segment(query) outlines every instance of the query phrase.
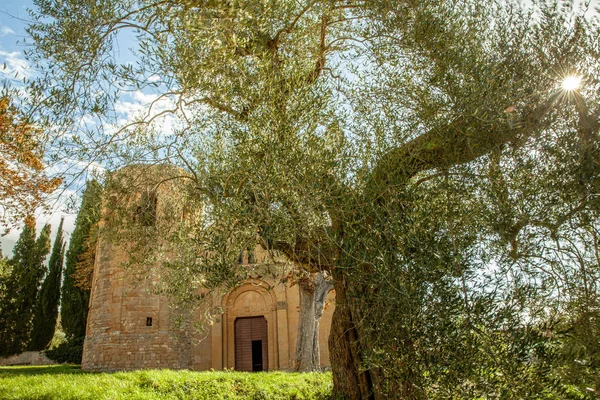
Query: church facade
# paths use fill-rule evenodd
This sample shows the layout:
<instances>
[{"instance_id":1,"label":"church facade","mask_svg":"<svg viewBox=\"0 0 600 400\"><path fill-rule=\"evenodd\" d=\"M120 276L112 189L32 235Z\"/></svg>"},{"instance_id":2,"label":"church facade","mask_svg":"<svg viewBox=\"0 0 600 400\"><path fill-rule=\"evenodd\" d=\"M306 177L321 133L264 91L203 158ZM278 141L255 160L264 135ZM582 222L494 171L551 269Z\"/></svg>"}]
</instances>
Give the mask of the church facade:
<instances>
[{"instance_id":1,"label":"church facade","mask_svg":"<svg viewBox=\"0 0 600 400\"><path fill-rule=\"evenodd\" d=\"M133 276L123 265L128 256L124 246L105 240L100 236L95 259L86 335L83 352L82 369L92 371L109 371L156 368L203 370L233 369L243 371L293 370L299 319L299 287L270 278L252 279L235 288L225 295L212 301L216 316L208 323L203 321L199 311L188 311L184 315L166 295L153 292L151 280ZM329 367L329 353L327 344L333 311L334 295L330 294L319 326L321 367ZM200 323L205 329L196 329L194 322ZM158 194L158 207L164 194Z\"/></svg>"}]
</instances>

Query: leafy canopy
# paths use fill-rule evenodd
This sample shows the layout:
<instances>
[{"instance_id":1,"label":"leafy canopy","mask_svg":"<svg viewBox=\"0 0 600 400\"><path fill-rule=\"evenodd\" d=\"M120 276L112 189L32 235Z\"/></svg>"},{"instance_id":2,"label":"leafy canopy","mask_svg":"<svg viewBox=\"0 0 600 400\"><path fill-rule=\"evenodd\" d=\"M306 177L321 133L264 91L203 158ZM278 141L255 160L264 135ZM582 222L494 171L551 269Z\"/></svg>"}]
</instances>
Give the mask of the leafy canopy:
<instances>
[{"instance_id":1,"label":"leafy canopy","mask_svg":"<svg viewBox=\"0 0 600 400\"><path fill-rule=\"evenodd\" d=\"M203 217L174 224L167 230L139 228L132 217L120 220L119 234L138 238L140 253L131 257L140 264L158 263L171 270L170 293L191 297L197 286L233 285L245 277L234 261L241 251L256 243L310 270L328 270L333 276L338 300L331 349L336 394L367 399L371 391L411 398L554 397L600 389L592 371L597 371L596 350L582 335L597 332L596 252L600 65L598 61L600 29L597 17L585 18L585 9L570 10L563 3L533 4L528 10L515 2L373 1L108 1L99 3L72 1L38 2L37 21L29 30L36 44L32 58L45 65L48 76L33 85L33 98L42 101L45 118L72 129L80 146L94 160L104 156L120 163L172 164L181 169L166 178L185 181L176 210L183 210L185 202L203 207ZM147 112L124 122L119 110L128 102L128 90L150 100ZM120 63L114 51L126 33L134 34L138 60L135 64ZM583 77L581 89L563 91L559 83L572 73ZM573 355L564 350L571 339L585 357L585 379ZM81 116L96 122L87 130L74 129ZM130 215L137 205L124 202L120 215ZM163 180L158 173L147 186L160 187Z\"/></svg>"}]
</instances>

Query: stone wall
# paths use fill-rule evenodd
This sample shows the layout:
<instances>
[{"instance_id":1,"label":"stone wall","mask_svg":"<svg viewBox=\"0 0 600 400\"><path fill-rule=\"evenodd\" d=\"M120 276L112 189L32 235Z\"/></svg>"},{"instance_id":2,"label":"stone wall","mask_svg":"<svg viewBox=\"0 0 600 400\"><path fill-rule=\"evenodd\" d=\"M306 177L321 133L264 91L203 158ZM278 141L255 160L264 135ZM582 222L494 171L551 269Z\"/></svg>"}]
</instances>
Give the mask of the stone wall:
<instances>
[{"instance_id":1,"label":"stone wall","mask_svg":"<svg viewBox=\"0 0 600 400\"><path fill-rule=\"evenodd\" d=\"M153 231L146 223L156 223L157 231L166 231L169 224L164 214L169 211L182 213L179 209L164 206L172 202L177 203L177 182L169 179L157 189L157 183L177 172L171 166L130 166L116 174L112 183L114 191L107 194L103 219L100 223L100 235L97 246L82 363L82 368L86 370L101 371L128 370L142 368L193 368L192 337L189 327L189 316L182 315L173 309L167 297L151 292L158 279L150 274L151 266L144 268L125 268L129 259L129 249L132 244L129 240L104 237L102 232L120 230L124 226L137 229L142 236ZM145 215L147 210L140 205L148 192L155 198L152 215ZM180 328L175 329L175 318L182 320ZM119 191L119 185L124 186L124 191Z\"/></svg>"},{"instance_id":2,"label":"stone wall","mask_svg":"<svg viewBox=\"0 0 600 400\"><path fill-rule=\"evenodd\" d=\"M23 365L51 365L57 363L51 360L42 352L33 351L29 351L16 355L10 357L0 358L0 366Z\"/></svg>"}]
</instances>

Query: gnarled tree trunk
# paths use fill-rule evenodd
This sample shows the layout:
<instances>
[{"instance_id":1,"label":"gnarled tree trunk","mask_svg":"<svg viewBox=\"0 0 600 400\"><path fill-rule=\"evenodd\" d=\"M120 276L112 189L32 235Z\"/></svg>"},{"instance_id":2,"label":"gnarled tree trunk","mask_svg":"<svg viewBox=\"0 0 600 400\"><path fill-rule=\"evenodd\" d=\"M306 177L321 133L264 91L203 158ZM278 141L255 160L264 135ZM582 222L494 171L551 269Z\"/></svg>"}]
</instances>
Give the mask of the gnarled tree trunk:
<instances>
[{"instance_id":1,"label":"gnarled tree trunk","mask_svg":"<svg viewBox=\"0 0 600 400\"><path fill-rule=\"evenodd\" d=\"M300 308L298 334L296 350L296 358L294 370L300 372L304 372L320 370L319 324L324 310L326 296L334 286L322 271L315 274L311 274L299 280Z\"/></svg>"},{"instance_id":2,"label":"gnarled tree trunk","mask_svg":"<svg viewBox=\"0 0 600 400\"><path fill-rule=\"evenodd\" d=\"M329 348L332 367L334 388L333 398L350 400L375 399L372 376L370 371L362 369L362 363L358 334L355 327L351 308L347 298L346 285L342 277L335 276L334 285L336 292L336 306L333 317L329 340Z\"/></svg>"},{"instance_id":3,"label":"gnarled tree trunk","mask_svg":"<svg viewBox=\"0 0 600 400\"><path fill-rule=\"evenodd\" d=\"M445 168L470 162L499 148L506 143L522 141L544 127L543 120L556 98L552 98L523 112L520 123L514 128L494 125L472 117L460 118L452 122L444 129L433 129L390 151L379 159L367 186L364 203L371 203L385 212L387 199L402 192L402 188L410 183L410 179L420 172L433 169ZM343 269L331 268L336 296L336 307L333 318L329 341L330 356L332 365L334 388L333 399L376 400L386 398L415 399L423 396L416 390L410 366L406 366L402 379L387 379L383 372L365 363L365 357L372 348L369 337L361 331L361 326L378 321L363 320L361 312L368 308L370 290L357 280L349 280L349 276ZM373 220L370 215L356 217L357 222ZM353 301L353 294L360 293L360 304ZM338 237L344 238L343 227L337 233ZM404 342L403 346L410 346L410 342Z\"/></svg>"},{"instance_id":4,"label":"gnarled tree trunk","mask_svg":"<svg viewBox=\"0 0 600 400\"><path fill-rule=\"evenodd\" d=\"M379 368L367 365L364 361L364 357L373 346L373 342L367 334L361 330L361 325L370 322L361 316L361 308L365 307L364 302L370 301L368 296L357 301L349 293L349 288L367 293L367 289L358 282L350 286L341 274L334 273L334 287L336 291L336 306L333 317L329 341L330 356L332 367L334 387L333 399L356 400L375 400L391 398L406 399L415 399L419 398L414 386L409 366L405 372L405 379L401 382L396 382L389 380Z\"/></svg>"}]
</instances>

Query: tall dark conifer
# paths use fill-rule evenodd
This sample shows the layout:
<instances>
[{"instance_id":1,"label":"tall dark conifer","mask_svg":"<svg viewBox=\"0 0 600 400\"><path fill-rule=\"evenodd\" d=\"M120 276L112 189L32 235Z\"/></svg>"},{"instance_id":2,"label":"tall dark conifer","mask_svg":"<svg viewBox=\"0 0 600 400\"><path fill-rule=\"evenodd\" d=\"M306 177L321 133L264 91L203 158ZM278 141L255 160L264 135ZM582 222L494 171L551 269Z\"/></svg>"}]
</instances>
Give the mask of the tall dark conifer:
<instances>
[{"instance_id":1,"label":"tall dark conifer","mask_svg":"<svg viewBox=\"0 0 600 400\"><path fill-rule=\"evenodd\" d=\"M43 283L38 296L33 322L33 328L29 345L29 350L41 351L45 349L52 339L55 330L58 314L58 309L60 297L61 279L65 249L65 244L63 240L63 231L62 229L64 220L61 220L54 243L49 263L49 272Z\"/></svg>"},{"instance_id":2,"label":"tall dark conifer","mask_svg":"<svg viewBox=\"0 0 600 400\"><path fill-rule=\"evenodd\" d=\"M99 222L101 211L101 205L102 187L97 181L93 180L88 182L84 192L81 207L77 216L74 229L69 244L69 248L66 254L65 269L61 298L61 323L68 340L80 339L85 336L89 297L89 291L81 289L75 285L75 273L82 254L85 250L85 243L90 234L90 229Z\"/></svg>"},{"instance_id":3,"label":"tall dark conifer","mask_svg":"<svg viewBox=\"0 0 600 400\"><path fill-rule=\"evenodd\" d=\"M6 285L9 275L10 277L10 273L11 267L10 269L9 259L4 257L1 250L0 248L0 310L3 308L4 300L7 296L6 289Z\"/></svg>"},{"instance_id":4,"label":"tall dark conifer","mask_svg":"<svg viewBox=\"0 0 600 400\"><path fill-rule=\"evenodd\" d=\"M6 356L22 352L29 341L32 325L32 320L40 284L47 270L43 263L50 249L50 225L45 225L36 241L35 227L25 226L15 246L13 253L13 258L9 261L11 268L10 274L6 281L6 291L0 306L0 355Z\"/></svg>"}]
</instances>

